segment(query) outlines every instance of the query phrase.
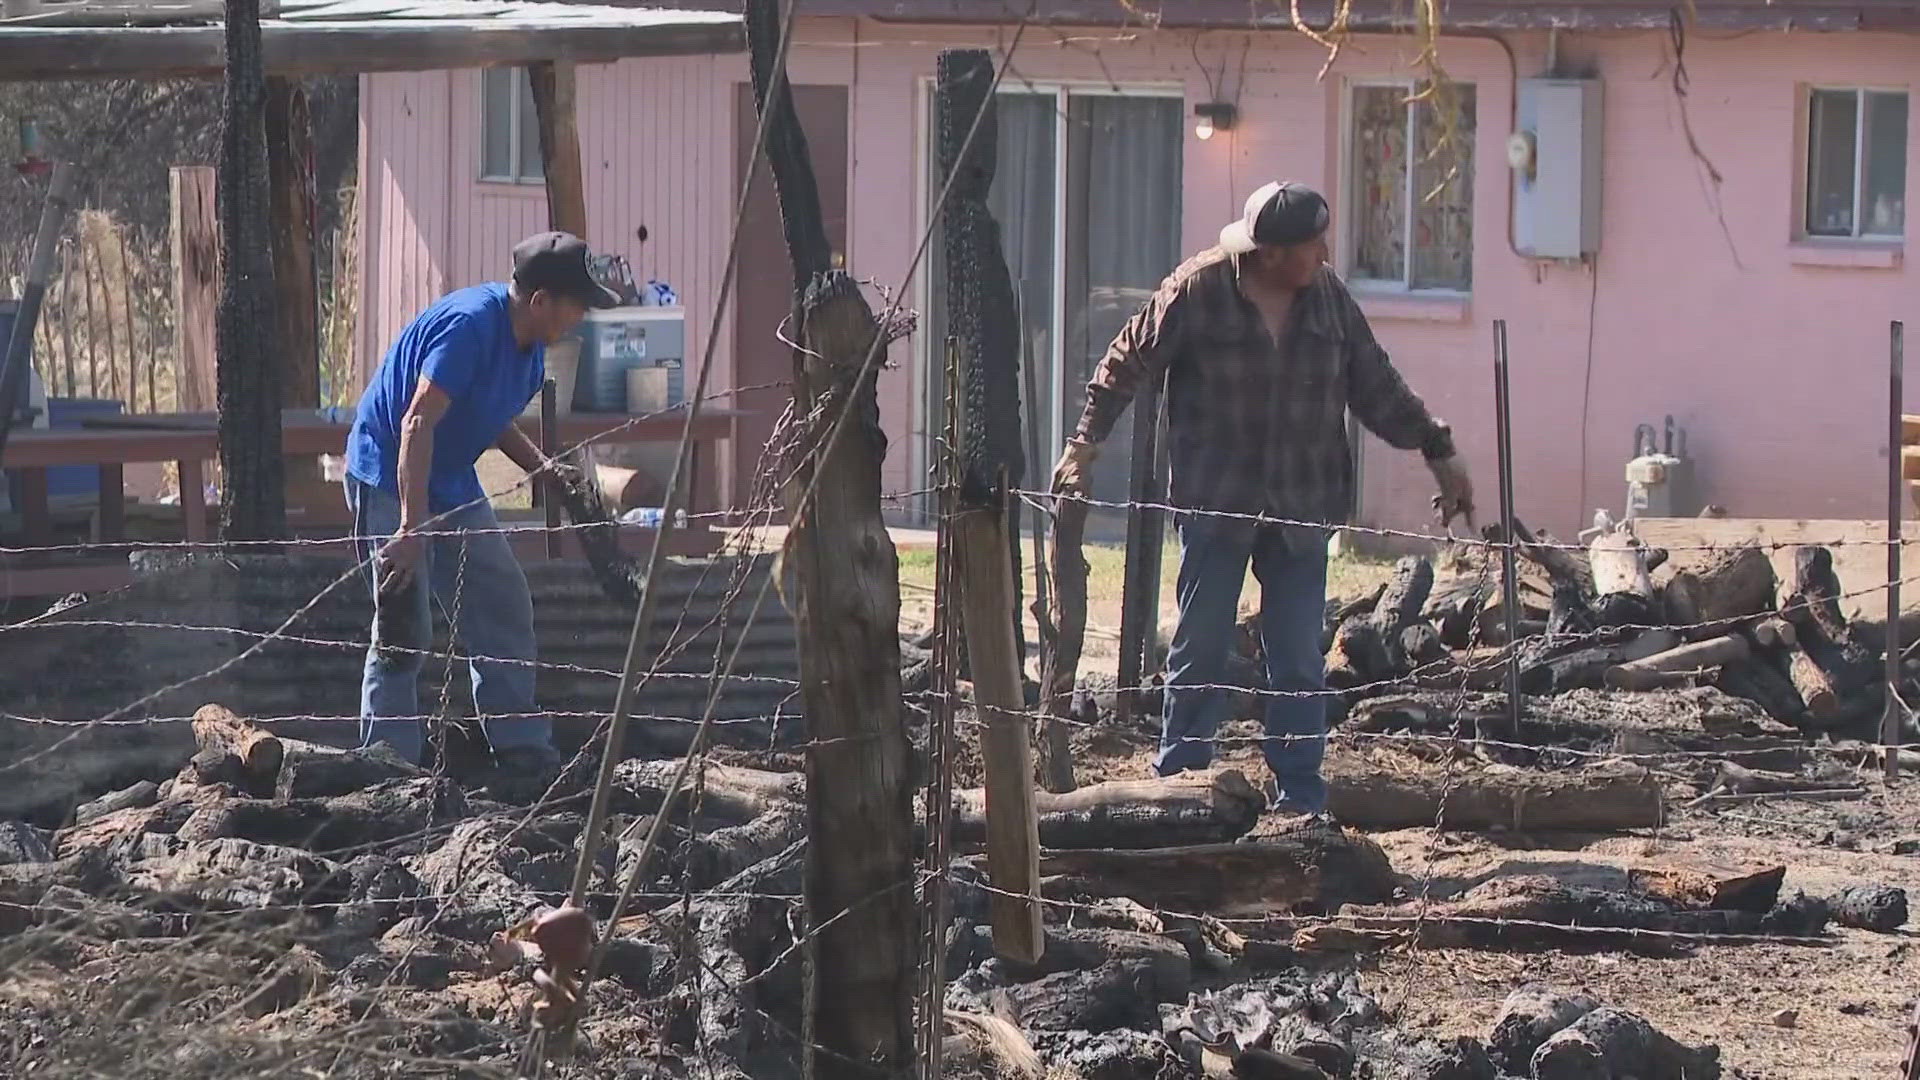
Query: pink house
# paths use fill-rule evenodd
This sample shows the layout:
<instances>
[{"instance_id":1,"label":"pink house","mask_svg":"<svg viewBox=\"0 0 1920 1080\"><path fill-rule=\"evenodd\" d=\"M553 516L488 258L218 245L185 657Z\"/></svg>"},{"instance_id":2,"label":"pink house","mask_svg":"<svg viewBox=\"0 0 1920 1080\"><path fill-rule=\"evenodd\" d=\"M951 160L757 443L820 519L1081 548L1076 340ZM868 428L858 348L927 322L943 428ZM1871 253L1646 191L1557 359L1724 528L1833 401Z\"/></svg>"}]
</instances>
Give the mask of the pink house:
<instances>
[{"instance_id":1,"label":"pink house","mask_svg":"<svg viewBox=\"0 0 1920 1080\"><path fill-rule=\"evenodd\" d=\"M1504 318L1511 342L1517 503L1521 516L1569 536L1597 506L1620 510L1636 426L1683 428L1698 499L1745 517L1869 517L1882 511L1889 320L1920 316L1920 276L1904 265L1904 218L1917 131L1907 101L1920 66L1920 10L1910 3L1698 0L1695 24L1675 30L1667 6L1598 0L1543 6L1487 0L1449 6L1438 54L1454 92L1446 108L1406 104L1418 46L1369 1L1338 57L1284 24L1284 7L1227 0L1040 0L1041 23L1020 29L1009 6L972 0L804 0L789 66L836 241L856 274L899 288L930 218L929 121L935 57L943 48L982 47L1012 58L1002 89L995 203L1022 300L1048 456L1078 413L1085 377L1118 324L1185 254L1209 245L1252 188L1280 176L1319 186L1335 208L1334 257L1408 380L1453 424L1491 502L1494 472L1490 327ZM438 291L500 275L510 242L545 223L531 108L516 70L366 76L361 93L365 160L363 362ZM686 309L689 356L705 349L753 121L744 55L624 61L579 69L579 101L592 242L675 287ZM748 214L738 292L713 347L716 386L748 386L784 375L788 357L773 333L786 311L787 272L771 197L757 189ZM898 492L923 487L939 330L932 259L906 285L907 302L927 314L917 337L896 345L880 387L891 439L885 483ZM1415 459L1363 439L1358 521L1399 530L1424 527L1429 482ZM764 423L733 441L737 470L751 470ZM742 394L743 407L778 409L780 393Z\"/></svg>"}]
</instances>

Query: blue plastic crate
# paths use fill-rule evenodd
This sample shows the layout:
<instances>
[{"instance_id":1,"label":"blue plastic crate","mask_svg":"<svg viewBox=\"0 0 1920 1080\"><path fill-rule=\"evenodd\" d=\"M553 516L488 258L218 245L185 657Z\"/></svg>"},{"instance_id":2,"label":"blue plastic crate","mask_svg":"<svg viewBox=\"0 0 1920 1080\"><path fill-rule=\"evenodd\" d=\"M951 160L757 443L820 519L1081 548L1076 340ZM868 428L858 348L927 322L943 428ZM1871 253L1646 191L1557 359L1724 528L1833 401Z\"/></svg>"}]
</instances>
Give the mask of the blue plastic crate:
<instances>
[{"instance_id":1,"label":"blue plastic crate","mask_svg":"<svg viewBox=\"0 0 1920 1080\"><path fill-rule=\"evenodd\" d=\"M81 428L85 419L92 417L121 415L124 403L118 400L83 398L50 398L48 402L49 427L57 429ZM51 466L47 471L48 496L54 499L90 495L97 498L99 491L99 467L92 465Z\"/></svg>"}]
</instances>

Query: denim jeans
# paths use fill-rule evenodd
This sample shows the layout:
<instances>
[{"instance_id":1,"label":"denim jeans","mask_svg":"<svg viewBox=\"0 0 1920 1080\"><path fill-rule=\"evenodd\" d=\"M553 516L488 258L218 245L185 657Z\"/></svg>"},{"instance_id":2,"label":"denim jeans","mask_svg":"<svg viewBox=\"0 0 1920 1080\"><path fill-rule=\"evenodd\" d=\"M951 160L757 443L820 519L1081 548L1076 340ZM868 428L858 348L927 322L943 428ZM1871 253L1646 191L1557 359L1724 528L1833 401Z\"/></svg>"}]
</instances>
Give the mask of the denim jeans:
<instances>
[{"instance_id":1,"label":"denim jeans","mask_svg":"<svg viewBox=\"0 0 1920 1080\"><path fill-rule=\"evenodd\" d=\"M398 531L401 507L397 496L348 477L345 495L354 520L354 532L375 606L372 640L364 665L360 715L363 747L384 740L409 761L421 762L424 749L418 683L432 641L430 604L435 601L450 621L453 638L468 655L473 698L486 735L495 751L550 744L550 719L535 712L534 694L536 642L529 585L489 504L482 503L457 509L434 523L424 563L411 586L391 597L380 595L375 555L382 540Z\"/></svg>"},{"instance_id":2,"label":"denim jeans","mask_svg":"<svg viewBox=\"0 0 1920 1080\"><path fill-rule=\"evenodd\" d=\"M1182 548L1177 588L1179 619L1169 651L1161 744L1155 767L1162 776L1209 765L1214 737L1228 705L1224 690L1202 688L1222 684L1236 629L1237 607L1249 560L1261 588L1260 630L1269 690L1314 691L1324 690L1324 657L1320 649L1327 564L1325 537L1318 532L1184 514L1177 525ZM1267 698L1263 752L1283 798L1309 812L1326 808L1326 786L1320 772L1325 748L1327 701L1318 695Z\"/></svg>"}]
</instances>

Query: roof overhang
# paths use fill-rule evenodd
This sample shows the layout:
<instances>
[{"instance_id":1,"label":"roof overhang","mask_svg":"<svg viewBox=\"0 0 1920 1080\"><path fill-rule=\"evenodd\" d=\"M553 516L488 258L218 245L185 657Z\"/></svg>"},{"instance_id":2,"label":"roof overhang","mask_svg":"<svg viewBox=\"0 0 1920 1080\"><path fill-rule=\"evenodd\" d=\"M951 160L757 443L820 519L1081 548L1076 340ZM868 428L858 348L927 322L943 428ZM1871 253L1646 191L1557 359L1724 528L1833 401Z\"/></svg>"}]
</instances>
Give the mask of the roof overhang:
<instances>
[{"instance_id":1,"label":"roof overhang","mask_svg":"<svg viewBox=\"0 0 1920 1080\"><path fill-rule=\"evenodd\" d=\"M1032 21L1037 25L1060 27L1125 27L1196 30L1283 30L1292 28L1291 3L1272 0L1032 0ZM1594 30L1665 30L1687 5L1680 0L1566 0L1534 4L1523 0L1442 0L1440 15L1443 31ZM1844 31L1920 29L1920 4L1910 0L1693 0L1692 25L1700 29ZM803 16L862 17L889 23L1016 25L1026 5L1014 0L805 0ZM1354 0L1349 27L1358 32L1404 31L1413 25L1413 7L1402 0ZM1300 0L1301 18L1312 27L1326 27L1334 7L1326 0ZM737 9L739 0L678 0L688 6L711 10Z\"/></svg>"},{"instance_id":2,"label":"roof overhang","mask_svg":"<svg viewBox=\"0 0 1920 1080\"><path fill-rule=\"evenodd\" d=\"M746 48L742 18L729 12L486 0L286 0L274 15L261 18L264 64L269 75L308 75L431 70L525 64L543 61L602 63L632 57L737 53ZM82 17L80 4L49 6L48 15L0 20L0 81L125 77L219 76L224 66L224 31L216 16L210 24L188 25L132 26L70 25Z\"/></svg>"}]
</instances>

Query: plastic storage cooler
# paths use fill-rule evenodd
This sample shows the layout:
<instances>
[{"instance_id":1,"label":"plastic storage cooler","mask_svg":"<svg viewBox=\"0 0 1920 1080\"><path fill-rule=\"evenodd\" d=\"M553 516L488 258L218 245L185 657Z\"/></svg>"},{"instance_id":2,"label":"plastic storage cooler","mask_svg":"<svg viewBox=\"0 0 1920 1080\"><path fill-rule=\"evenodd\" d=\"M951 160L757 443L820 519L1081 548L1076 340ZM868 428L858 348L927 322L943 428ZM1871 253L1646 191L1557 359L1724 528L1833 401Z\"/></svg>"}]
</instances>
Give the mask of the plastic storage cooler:
<instances>
[{"instance_id":1,"label":"plastic storage cooler","mask_svg":"<svg viewBox=\"0 0 1920 1080\"><path fill-rule=\"evenodd\" d=\"M621 412L627 411L627 370L640 367L661 367L669 370L668 404L684 402L685 316L683 307L630 306L589 312L578 332L582 342L574 404L576 411Z\"/></svg>"},{"instance_id":2,"label":"plastic storage cooler","mask_svg":"<svg viewBox=\"0 0 1920 1080\"><path fill-rule=\"evenodd\" d=\"M119 416L123 410L123 401L108 399L74 398L48 398L50 426L55 429L81 429L86 419L94 417ZM74 498L99 495L99 476L98 465L67 465L47 468L48 495L52 498Z\"/></svg>"}]
</instances>

